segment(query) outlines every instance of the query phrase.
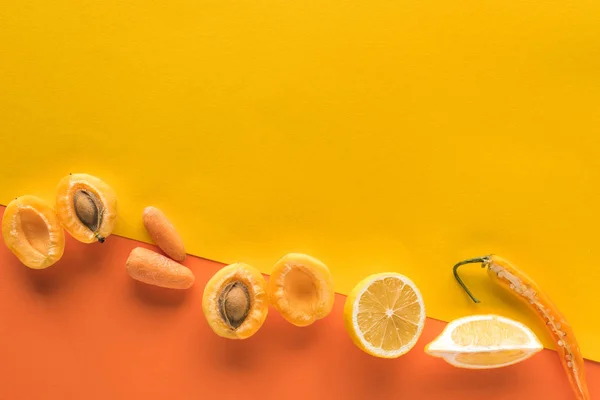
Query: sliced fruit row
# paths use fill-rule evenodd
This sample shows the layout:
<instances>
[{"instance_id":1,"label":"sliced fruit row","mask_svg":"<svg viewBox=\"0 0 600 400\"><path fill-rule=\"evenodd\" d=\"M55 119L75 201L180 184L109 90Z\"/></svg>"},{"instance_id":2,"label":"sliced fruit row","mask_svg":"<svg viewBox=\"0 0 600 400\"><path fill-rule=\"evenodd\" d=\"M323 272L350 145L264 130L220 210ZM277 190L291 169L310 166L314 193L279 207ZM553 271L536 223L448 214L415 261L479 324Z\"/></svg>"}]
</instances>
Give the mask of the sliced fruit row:
<instances>
[{"instance_id":1,"label":"sliced fruit row","mask_svg":"<svg viewBox=\"0 0 600 400\"><path fill-rule=\"evenodd\" d=\"M296 326L305 327L327 316L332 310L335 297L332 278L328 267L318 259L304 254L290 253L279 260L274 266L268 284L259 270L245 263L235 263L222 268L207 282L203 297L203 311L209 325L217 335L232 339L245 339L253 335L260 329L267 317L269 303L288 321Z\"/></svg>"},{"instance_id":2,"label":"sliced fruit row","mask_svg":"<svg viewBox=\"0 0 600 400\"><path fill-rule=\"evenodd\" d=\"M236 263L222 268L207 282L202 300L203 311L210 327L220 336L232 339L245 339L255 334L266 321L269 303L289 322L300 327L308 326L330 314L335 300L333 280L328 267L318 259L304 254L292 253L284 256L273 266L268 283L258 269L243 263ZM6 245L24 265L34 269L44 269L56 263L63 256L65 245L64 229L77 240L84 243L103 242L114 231L117 215L117 198L112 188L98 178L87 174L69 174L58 183L55 207L35 196L27 195L17 198L8 204L2 220L2 232ZM423 298L415 283L401 273L390 272L370 275L358 283L347 297L344 307L344 325L353 343L367 354L383 358L396 358L410 351L416 344L424 328L426 314ZM531 329L518 322L498 315L473 315L450 322L439 336L425 347L426 354L441 358L453 366L472 369L500 368L526 360L544 348ZM126 263L127 273L134 279L144 283L172 289L188 289L196 281L191 270L179 263L186 257L183 241L163 212L155 207L146 207L142 217L144 225L153 241L166 255L141 247L133 248Z\"/></svg>"},{"instance_id":3,"label":"sliced fruit row","mask_svg":"<svg viewBox=\"0 0 600 400\"><path fill-rule=\"evenodd\" d=\"M368 354L382 358L396 358L407 353L415 346L422 333L425 321L425 308L422 296L415 284L405 276L393 272L372 275L359 282L348 296L344 308L344 320L346 329L355 345ZM473 315L451 321L440 335L425 347L425 354L441 358L451 365L462 368L475 369L485 369L505 367L524 361L540 351L543 346L532 330L520 322L496 315Z\"/></svg>"},{"instance_id":4,"label":"sliced fruit row","mask_svg":"<svg viewBox=\"0 0 600 400\"><path fill-rule=\"evenodd\" d=\"M96 177L86 174L71 174L62 178L57 187L56 202L54 207L42 199L32 195L26 195L16 198L7 205L2 221L2 233L7 246L23 264L32 269L45 269L59 261L63 255L65 246L64 229L77 240L84 243L103 242L112 232L116 223L117 209L117 198L112 188Z\"/></svg>"},{"instance_id":5,"label":"sliced fruit row","mask_svg":"<svg viewBox=\"0 0 600 400\"><path fill-rule=\"evenodd\" d=\"M117 218L117 198L113 189L99 178L88 174L71 174L61 179L57 188L55 207L38 197L30 195L18 197L7 205L2 221L2 233L7 246L23 264L32 269L45 269L56 263L62 258L65 248L65 230L77 240L84 243L103 242L113 232ZM147 207L144 211L142 219L145 227L152 239L167 256L162 255L151 250L139 247L132 250L126 262L127 273L133 278L142 282L168 288L186 289L192 286L195 280L193 272L178 262L185 260L186 253L180 236L161 210L155 207Z\"/></svg>"},{"instance_id":6,"label":"sliced fruit row","mask_svg":"<svg viewBox=\"0 0 600 400\"><path fill-rule=\"evenodd\" d=\"M268 282L257 268L241 262L228 265L219 270L205 285L202 302L203 312L210 327L219 336L230 339L246 339L257 333L267 319L269 303L289 322L301 328L329 315L333 307L335 296L332 278L328 267L318 259L304 254L292 253L284 256L274 265ZM343 311L345 328L354 344L367 354L382 358L397 358L412 350L421 336L426 318L424 301L420 291L413 281L399 273L390 272L371 275L359 282L347 297ZM441 358L453 366L472 369L500 368L526 360L544 348L531 330L519 322L495 315L474 315L452 321L439 336L425 347L426 354ZM194 283L194 276L190 270L176 262L148 249L136 248L131 253L127 263L128 272L133 278L145 283L173 289L187 289ZM176 243L176 247L182 247L177 235L169 235L170 239L164 238L158 243ZM161 226L167 222L163 215ZM161 248L173 248L162 244Z\"/></svg>"}]
</instances>

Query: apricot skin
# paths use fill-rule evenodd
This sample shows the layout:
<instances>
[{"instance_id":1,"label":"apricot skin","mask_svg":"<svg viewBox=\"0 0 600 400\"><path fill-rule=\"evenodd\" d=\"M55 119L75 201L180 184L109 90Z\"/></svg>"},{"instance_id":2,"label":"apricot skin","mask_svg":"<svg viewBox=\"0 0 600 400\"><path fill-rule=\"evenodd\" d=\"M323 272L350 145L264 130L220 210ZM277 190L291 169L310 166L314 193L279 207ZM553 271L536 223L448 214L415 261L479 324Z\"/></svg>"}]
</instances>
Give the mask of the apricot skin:
<instances>
[{"instance_id":1,"label":"apricot skin","mask_svg":"<svg viewBox=\"0 0 600 400\"><path fill-rule=\"evenodd\" d=\"M33 269L45 269L59 261L64 253L65 243L64 231L53 208L47 203L38 197L27 195L11 201L6 207L2 221L2 232L6 246L26 266ZM35 226L23 226L23 224L34 224L31 219L23 218L25 213L29 213L36 221ZM35 247L43 248L43 252Z\"/></svg>"},{"instance_id":2,"label":"apricot skin","mask_svg":"<svg viewBox=\"0 0 600 400\"><path fill-rule=\"evenodd\" d=\"M184 261L186 257L186 253L182 239L175 228L160 209L152 206L149 206L144 209L143 216L143 222L146 229L155 244L159 246L162 251L175 261Z\"/></svg>"},{"instance_id":3,"label":"apricot skin","mask_svg":"<svg viewBox=\"0 0 600 400\"><path fill-rule=\"evenodd\" d=\"M188 289L195 283L195 277L192 271L188 268L160 254L146 248L138 247L132 250L126 262L126 270L130 277L141 282L165 288L176 289Z\"/></svg>"},{"instance_id":4,"label":"apricot skin","mask_svg":"<svg viewBox=\"0 0 600 400\"><path fill-rule=\"evenodd\" d=\"M60 221L66 231L77 240L84 243L92 243L98 241L102 241L112 233L116 224L117 216L117 198L113 189L99 178L88 174L79 173L65 176L58 184L56 198L56 211ZM79 190L84 190L96 196L100 201L103 207L101 223L96 232L94 232L84 225L77 215L74 205L74 199L75 193Z\"/></svg>"},{"instance_id":5,"label":"apricot skin","mask_svg":"<svg viewBox=\"0 0 600 400\"><path fill-rule=\"evenodd\" d=\"M245 339L250 337L256 333L261 327L266 319L268 312L268 299L266 291L266 281L260 271L253 267L243 263L236 263L224 267L215 274L207 283L204 291L202 304L205 317L212 330L219 336L230 339ZM240 281L247 287L250 300L250 307L247 316L237 328L233 328L223 320L219 307L219 297L228 284L236 281Z\"/></svg>"}]
</instances>

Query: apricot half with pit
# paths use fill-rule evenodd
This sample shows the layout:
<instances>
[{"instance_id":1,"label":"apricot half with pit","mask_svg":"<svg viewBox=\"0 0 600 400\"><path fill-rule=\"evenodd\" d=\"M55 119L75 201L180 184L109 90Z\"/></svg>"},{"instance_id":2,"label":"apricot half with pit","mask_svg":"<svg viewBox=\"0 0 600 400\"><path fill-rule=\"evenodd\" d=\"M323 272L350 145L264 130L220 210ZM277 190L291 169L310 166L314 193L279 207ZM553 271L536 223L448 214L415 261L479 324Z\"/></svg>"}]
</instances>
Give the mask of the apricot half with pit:
<instances>
[{"instance_id":1,"label":"apricot half with pit","mask_svg":"<svg viewBox=\"0 0 600 400\"><path fill-rule=\"evenodd\" d=\"M203 312L212 330L219 336L231 339L245 339L253 335L261 328L268 314L268 300L266 290L266 281L258 269L243 263L236 263L224 267L220 270L207 282L203 296Z\"/></svg>"},{"instance_id":2,"label":"apricot half with pit","mask_svg":"<svg viewBox=\"0 0 600 400\"><path fill-rule=\"evenodd\" d=\"M70 235L80 242L87 243L98 241L102 243L112 232L116 223L117 213L117 199L114 190L99 178L88 174L71 174L60 180L57 190L56 203L56 209L60 222Z\"/></svg>"},{"instance_id":3,"label":"apricot half with pit","mask_svg":"<svg viewBox=\"0 0 600 400\"><path fill-rule=\"evenodd\" d=\"M274 265L270 276L268 289L270 302L286 320L295 325L301 327L310 325L316 321L325 317L330 313L333 307L335 296L332 277L328 268L323 262L311 256L297 253L290 253L285 256Z\"/></svg>"},{"instance_id":4,"label":"apricot half with pit","mask_svg":"<svg viewBox=\"0 0 600 400\"><path fill-rule=\"evenodd\" d=\"M19 197L8 204L5 210L2 221L2 232L6 246L12 251L23 264L32 269L44 269L56 263L63 256L65 245L64 231L53 208L43 200L35 196L27 195Z\"/></svg>"}]
</instances>

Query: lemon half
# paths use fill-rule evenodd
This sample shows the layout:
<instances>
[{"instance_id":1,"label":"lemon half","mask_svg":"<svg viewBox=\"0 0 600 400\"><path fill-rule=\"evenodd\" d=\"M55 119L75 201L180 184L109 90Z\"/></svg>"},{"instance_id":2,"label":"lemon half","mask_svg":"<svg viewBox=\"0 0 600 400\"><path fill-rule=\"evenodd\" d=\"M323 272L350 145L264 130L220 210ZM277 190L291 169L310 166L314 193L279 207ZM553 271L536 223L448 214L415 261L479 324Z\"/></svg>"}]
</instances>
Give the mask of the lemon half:
<instances>
[{"instance_id":1,"label":"lemon half","mask_svg":"<svg viewBox=\"0 0 600 400\"><path fill-rule=\"evenodd\" d=\"M421 334L425 323L425 309L422 295L414 283L407 277L398 273L390 272L371 275L358 283L346 299L344 310L344 321L346 329L355 345L370 355L383 358L396 358L408 352L413 348Z\"/></svg>"}]
</instances>

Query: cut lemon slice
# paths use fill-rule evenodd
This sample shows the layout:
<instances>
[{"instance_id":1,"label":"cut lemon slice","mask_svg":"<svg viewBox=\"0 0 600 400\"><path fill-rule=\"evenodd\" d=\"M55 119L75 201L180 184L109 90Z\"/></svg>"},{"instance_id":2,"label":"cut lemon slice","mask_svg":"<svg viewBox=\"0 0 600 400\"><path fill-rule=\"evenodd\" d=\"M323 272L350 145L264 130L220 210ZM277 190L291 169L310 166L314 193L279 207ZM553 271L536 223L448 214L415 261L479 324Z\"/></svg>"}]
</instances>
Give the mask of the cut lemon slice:
<instances>
[{"instance_id":1,"label":"cut lemon slice","mask_svg":"<svg viewBox=\"0 0 600 400\"><path fill-rule=\"evenodd\" d=\"M425 309L421 293L410 279L398 273L380 273L368 277L357 284L346 300L344 310L344 320L346 329L355 345L370 355L383 358L396 358L408 352L413 348L421 334L425 323Z\"/></svg>"},{"instance_id":2,"label":"cut lemon slice","mask_svg":"<svg viewBox=\"0 0 600 400\"><path fill-rule=\"evenodd\" d=\"M425 352L431 356L443 358L449 364L457 367L471 369L487 369L504 367L524 361L544 348L532 330L520 322L504 317L496 315L473 315L454 320L448 324L441 334L425 347Z\"/></svg>"}]
</instances>

